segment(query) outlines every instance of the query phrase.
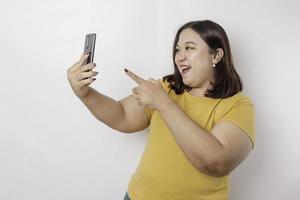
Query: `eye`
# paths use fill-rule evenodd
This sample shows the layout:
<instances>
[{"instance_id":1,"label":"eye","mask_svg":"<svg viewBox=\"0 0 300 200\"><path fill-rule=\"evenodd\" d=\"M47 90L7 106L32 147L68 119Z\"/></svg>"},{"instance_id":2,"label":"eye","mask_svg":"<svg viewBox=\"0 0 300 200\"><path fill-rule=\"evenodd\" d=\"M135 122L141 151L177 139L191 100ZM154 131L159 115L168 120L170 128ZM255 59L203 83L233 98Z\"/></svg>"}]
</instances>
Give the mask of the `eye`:
<instances>
[{"instance_id":1,"label":"eye","mask_svg":"<svg viewBox=\"0 0 300 200\"><path fill-rule=\"evenodd\" d=\"M175 50L176 53L180 51L179 50L177 47Z\"/></svg>"},{"instance_id":2,"label":"eye","mask_svg":"<svg viewBox=\"0 0 300 200\"><path fill-rule=\"evenodd\" d=\"M196 48L192 47L187 46L186 49L187 50L191 50Z\"/></svg>"}]
</instances>

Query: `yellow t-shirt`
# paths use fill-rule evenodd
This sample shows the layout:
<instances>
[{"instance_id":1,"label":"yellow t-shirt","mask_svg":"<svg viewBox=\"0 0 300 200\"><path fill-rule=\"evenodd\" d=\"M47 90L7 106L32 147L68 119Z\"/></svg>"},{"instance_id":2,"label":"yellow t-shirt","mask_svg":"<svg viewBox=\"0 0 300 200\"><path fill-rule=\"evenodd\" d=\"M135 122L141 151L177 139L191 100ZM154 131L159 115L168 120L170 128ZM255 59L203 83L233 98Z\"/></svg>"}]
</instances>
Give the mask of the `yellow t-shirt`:
<instances>
[{"instance_id":1,"label":"yellow t-shirt","mask_svg":"<svg viewBox=\"0 0 300 200\"><path fill-rule=\"evenodd\" d=\"M146 109L146 113L150 119L149 132L149 137L143 155L137 168L130 181L128 188L128 194L132 200L224 200L228 199L229 176L217 177L209 176L196 169L185 156L175 139L157 110ZM239 93L231 97L224 99L215 99L207 97L200 97L194 96L186 92L177 96L174 91L168 88L169 84L167 81L161 82L162 86L173 100L177 103L186 114L203 128L210 132L215 124L221 121L228 121L237 126L246 132L254 145L255 137L255 131L254 106L249 98Z\"/></svg>"}]
</instances>

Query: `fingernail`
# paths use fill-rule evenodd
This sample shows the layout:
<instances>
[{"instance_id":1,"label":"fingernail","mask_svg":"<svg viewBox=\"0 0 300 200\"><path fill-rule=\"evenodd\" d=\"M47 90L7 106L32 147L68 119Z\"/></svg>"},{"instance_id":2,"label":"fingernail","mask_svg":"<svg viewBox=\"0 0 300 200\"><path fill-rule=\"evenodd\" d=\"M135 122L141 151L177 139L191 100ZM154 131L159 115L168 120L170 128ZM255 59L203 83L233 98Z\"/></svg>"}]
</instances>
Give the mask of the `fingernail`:
<instances>
[{"instance_id":1,"label":"fingernail","mask_svg":"<svg viewBox=\"0 0 300 200\"><path fill-rule=\"evenodd\" d=\"M93 66L96 66L96 63L93 63Z\"/></svg>"},{"instance_id":2,"label":"fingernail","mask_svg":"<svg viewBox=\"0 0 300 200\"><path fill-rule=\"evenodd\" d=\"M93 78L93 80L96 80L96 78Z\"/></svg>"},{"instance_id":3,"label":"fingernail","mask_svg":"<svg viewBox=\"0 0 300 200\"><path fill-rule=\"evenodd\" d=\"M129 72L128 71L125 67L124 70L125 72Z\"/></svg>"}]
</instances>

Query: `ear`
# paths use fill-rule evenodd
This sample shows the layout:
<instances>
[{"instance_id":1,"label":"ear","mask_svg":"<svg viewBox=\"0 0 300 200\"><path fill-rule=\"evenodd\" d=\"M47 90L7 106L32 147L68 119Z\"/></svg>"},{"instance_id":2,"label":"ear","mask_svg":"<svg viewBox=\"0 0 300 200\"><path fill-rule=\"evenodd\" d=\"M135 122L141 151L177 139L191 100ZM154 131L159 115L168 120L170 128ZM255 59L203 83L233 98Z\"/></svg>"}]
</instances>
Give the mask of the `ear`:
<instances>
[{"instance_id":1,"label":"ear","mask_svg":"<svg viewBox=\"0 0 300 200\"><path fill-rule=\"evenodd\" d=\"M217 64L223 57L224 56L224 52L222 48L217 48L213 58L213 64Z\"/></svg>"}]
</instances>

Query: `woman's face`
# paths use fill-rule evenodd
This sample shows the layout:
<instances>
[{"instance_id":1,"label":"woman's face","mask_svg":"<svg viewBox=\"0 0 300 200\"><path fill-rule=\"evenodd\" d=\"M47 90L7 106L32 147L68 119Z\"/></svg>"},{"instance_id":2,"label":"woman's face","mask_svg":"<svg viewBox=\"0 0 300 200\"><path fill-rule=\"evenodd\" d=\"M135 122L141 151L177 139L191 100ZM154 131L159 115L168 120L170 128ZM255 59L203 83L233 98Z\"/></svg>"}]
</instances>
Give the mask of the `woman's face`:
<instances>
[{"instance_id":1,"label":"woman's face","mask_svg":"<svg viewBox=\"0 0 300 200\"><path fill-rule=\"evenodd\" d=\"M193 88L209 88L210 82L214 80L214 69L212 66L213 59L213 55L209 52L209 48L205 42L202 39L199 34L190 28L189 28L182 31L179 37L179 39L176 47L175 62L180 73L181 73L183 82L186 85Z\"/></svg>"}]
</instances>

